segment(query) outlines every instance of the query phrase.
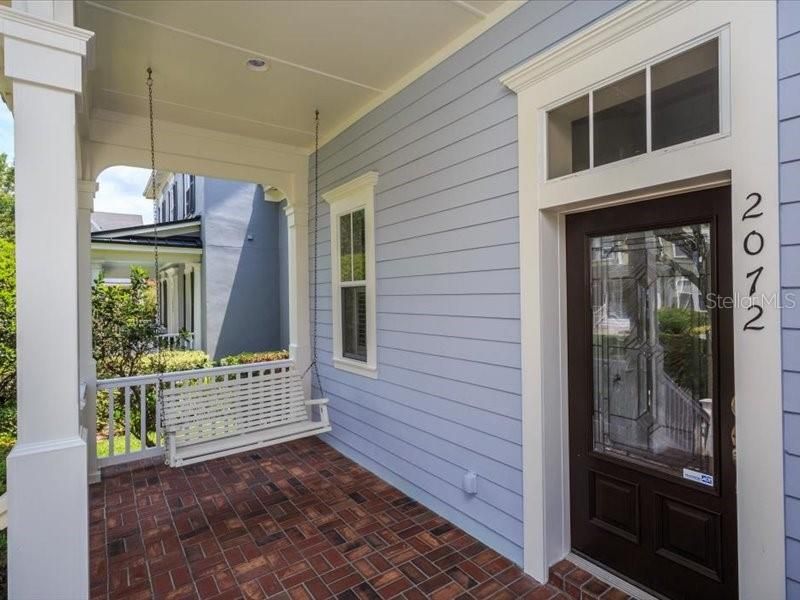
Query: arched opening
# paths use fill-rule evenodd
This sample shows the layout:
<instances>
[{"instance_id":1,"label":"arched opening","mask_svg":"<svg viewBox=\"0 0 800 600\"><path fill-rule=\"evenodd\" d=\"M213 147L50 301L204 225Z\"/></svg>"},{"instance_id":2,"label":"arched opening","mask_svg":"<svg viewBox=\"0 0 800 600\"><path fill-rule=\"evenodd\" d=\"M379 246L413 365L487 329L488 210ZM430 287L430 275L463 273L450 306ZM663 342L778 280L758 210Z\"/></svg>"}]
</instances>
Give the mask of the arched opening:
<instances>
[{"instance_id":1,"label":"arched opening","mask_svg":"<svg viewBox=\"0 0 800 600\"><path fill-rule=\"evenodd\" d=\"M98 379L96 452L100 465L113 463L140 452L158 454L162 443L153 381L127 383L115 380L210 368L288 359L290 342L289 309L289 246L285 195L278 188L258 183L163 170L156 171L154 181L149 169L114 165L98 175L91 224L92 322L92 349Z\"/></svg>"}]
</instances>

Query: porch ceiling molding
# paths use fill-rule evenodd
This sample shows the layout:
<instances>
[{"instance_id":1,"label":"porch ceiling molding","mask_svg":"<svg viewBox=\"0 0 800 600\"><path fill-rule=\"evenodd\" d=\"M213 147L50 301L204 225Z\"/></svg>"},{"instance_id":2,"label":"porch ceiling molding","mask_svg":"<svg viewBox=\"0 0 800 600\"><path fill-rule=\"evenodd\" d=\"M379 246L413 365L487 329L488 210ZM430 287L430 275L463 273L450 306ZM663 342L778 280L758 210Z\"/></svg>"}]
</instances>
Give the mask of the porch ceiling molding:
<instances>
[{"instance_id":1,"label":"porch ceiling molding","mask_svg":"<svg viewBox=\"0 0 800 600\"><path fill-rule=\"evenodd\" d=\"M613 18L603 20L560 43L500 77L500 82L517 94L531 86L601 50L672 14L693 4L695 0L637 0L615 12Z\"/></svg>"}]
</instances>

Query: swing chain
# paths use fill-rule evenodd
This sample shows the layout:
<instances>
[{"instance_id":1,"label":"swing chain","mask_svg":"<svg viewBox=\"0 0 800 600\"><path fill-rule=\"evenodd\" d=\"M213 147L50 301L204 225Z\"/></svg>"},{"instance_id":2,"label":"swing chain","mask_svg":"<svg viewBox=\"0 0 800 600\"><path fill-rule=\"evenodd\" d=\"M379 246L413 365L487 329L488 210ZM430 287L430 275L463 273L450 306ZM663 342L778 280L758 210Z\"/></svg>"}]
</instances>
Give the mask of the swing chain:
<instances>
[{"instance_id":1,"label":"swing chain","mask_svg":"<svg viewBox=\"0 0 800 600\"><path fill-rule=\"evenodd\" d=\"M156 194L157 188L156 181L155 142L153 96L153 86L152 67L147 67L147 77L149 120L150 154L151 178L151 192L153 203L153 238L154 274L156 286L156 316L160 330L162 322L162 300L160 290L159 271L160 273L158 234L159 213L158 208L159 204ZM163 394L163 363L161 338L157 336L156 341L157 365L157 374L156 390L159 422L163 423L164 417Z\"/></svg>"},{"instance_id":2,"label":"swing chain","mask_svg":"<svg viewBox=\"0 0 800 600\"><path fill-rule=\"evenodd\" d=\"M318 368L318 256L319 216L319 110L315 110L315 141L314 166L315 170L314 185L314 220L313 243L314 248L313 259L313 314L312 337L312 361L302 375L303 379L311 369L320 394L324 398L324 392Z\"/></svg>"}]
</instances>

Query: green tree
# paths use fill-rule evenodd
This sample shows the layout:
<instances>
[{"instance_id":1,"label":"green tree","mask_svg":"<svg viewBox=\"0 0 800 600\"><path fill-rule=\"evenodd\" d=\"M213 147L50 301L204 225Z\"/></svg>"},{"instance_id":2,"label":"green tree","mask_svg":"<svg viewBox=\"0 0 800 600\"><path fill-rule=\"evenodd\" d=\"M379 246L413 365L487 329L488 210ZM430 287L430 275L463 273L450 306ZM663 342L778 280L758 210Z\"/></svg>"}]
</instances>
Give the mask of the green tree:
<instances>
[{"instance_id":1,"label":"green tree","mask_svg":"<svg viewBox=\"0 0 800 600\"><path fill-rule=\"evenodd\" d=\"M0 154L0 238L13 241L15 232L14 213L14 205L15 173L13 165L9 165L6 154Z\"/></svg>"},{"instance_id":2,"label":"green tree","mask_svg":"<svg viewBox=\"0 0 800 600\"><path fill-rule=\"evenodd\" d=\"M15 307L15 249L13 241L0 237L0 404L3 408L14 405L16 388L16 330ZM0 424L0 429L5 428Z\"/></svg>"},{"instance_id":3,"label":"green tree","mask_svg":"<svg viewBox=\"0 0 800 600\"><path fill-rule=\"evenodd\" d=\"M93 356L96 362L98 379L133 376L141 373L143 361L152 350L160 330L157 320L157 310L152 283L148 281L146 272L141 267L131 267L129 287L104 284L102 273L92 284L92 320ZM118 394L98 394L97 402L98 424L116 428L124 419L124 399ZM131 434L140 439L141 409L141 388L133 388L130 404ZM155 401L154 390L145 389L147 423L155 423ZM108 423L109 402L113 402L114 423ZM145 445L152 445L154 440L139 440ZM156 370L163 370L163 365L155 364Z\"/></svg>"},{"instance_id":4,"label":"green tree","mask_svg":"<svg viewBox=\"0 0 800 600\"><path fill-rule=\"evenodd\" d=\"M0 154L0 436L4 439L15 437L16 429L16 305L15 290L14 195L14 167L9 165L6 154Z\"/></svg>"},{"instance_id":5,"label":"green tree","mask_svg":"<svg viewBox=\"0 0 800 600\"><path fill-rule=\"evenodd\" d=\"M160 332L156 317L156 306L152 284L148 281L146 272L141 267L131 267L130 286L105 285L100 275L92 284L92 318L93 356L97 363L97 378L129 377L138 374L142 358L152 350L156 337Z\"/></svg>"}]
</instances>

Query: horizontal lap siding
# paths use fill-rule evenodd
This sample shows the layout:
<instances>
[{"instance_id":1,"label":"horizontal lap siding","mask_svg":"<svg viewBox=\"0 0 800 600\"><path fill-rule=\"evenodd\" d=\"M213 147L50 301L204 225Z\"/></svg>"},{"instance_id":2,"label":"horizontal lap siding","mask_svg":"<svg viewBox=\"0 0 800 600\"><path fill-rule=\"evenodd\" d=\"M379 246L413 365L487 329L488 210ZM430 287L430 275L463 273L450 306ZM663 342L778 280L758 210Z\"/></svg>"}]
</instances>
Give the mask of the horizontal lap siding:
<instances>
[{"instance_id":1,"label":"horizontal lap siding","mask_svg":"<svg viewBox=\"0 0 800 600\"><path fill-rule=\"evenodd\" d=\"M375 231L376 244L378 380L363 377L332 368L330 237L327 204L321 203L317 245L318 275L318 349L322 384L329 401L333 431L325 437L332 445L518 563L523 559L519 267L517 131L516 98L497 81L501 74L612 10L619 2L541 1L524 6L347 129L319 151L320 187L323 192L372 169L380 173L376 194ZM461 490L462 476L470 469L479 475L478 495L470 497Z\"/></svg>"},{"instance_id":2,"label":"horizontal lap siding","mask_svg":"<svg viewBox=\"0 0 800 600\"><path fill-rule=\"evenodd\" d=\"M800 600L800 302L800 206L800 2L782 1L778 3L778 78L780 157L780 194L781 276L784 307L782 314L783 340L783 372L785 461L787 597L791 600Z\"/></svg>"}]
</instances>

